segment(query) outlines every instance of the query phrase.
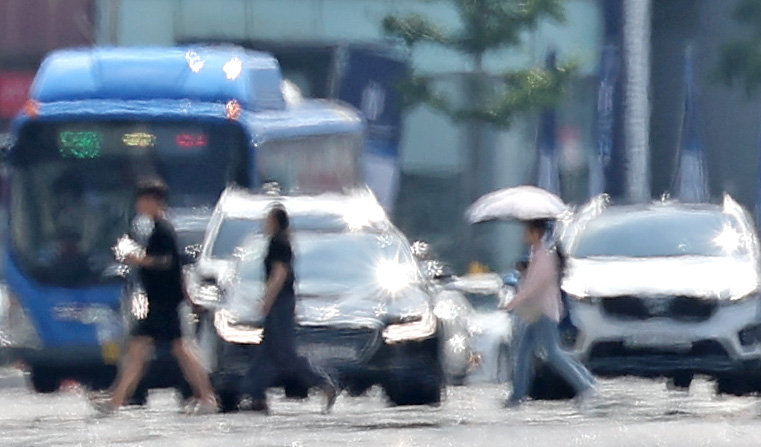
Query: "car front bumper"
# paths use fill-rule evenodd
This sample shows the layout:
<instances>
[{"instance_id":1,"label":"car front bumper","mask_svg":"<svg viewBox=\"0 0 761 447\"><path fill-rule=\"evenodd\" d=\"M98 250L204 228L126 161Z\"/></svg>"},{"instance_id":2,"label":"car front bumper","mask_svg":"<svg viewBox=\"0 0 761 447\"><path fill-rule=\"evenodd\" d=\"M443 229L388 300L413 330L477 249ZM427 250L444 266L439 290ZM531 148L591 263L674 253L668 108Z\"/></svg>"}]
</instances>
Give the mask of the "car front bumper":
<instances>
[{"instance_id":1,"label":"car front bumper","mask_svg":"<svg viewBox=\"0 0 761 447\"><path fill-rule=\"evenodd\" d=\"M298 353L306 358L316 367L328 373L335 379L342 383L358 380L366 383L381 384L388 375L414 373L418 367L439 365L439 340L436 336L425 339L392 344L384 343L379 334L373 335L364 330L354 333L350 330L321 329L317 331L311 330L298 330L296 340ZM212 374L212 381L217 389L237 390L240 382L251 366L256 365L263 350L263 345L230 343L218 338L217 347L216 366ZM340 355L348 351L344 348L352 345L360 346L355 355Z\"/></svg>"},{"instance_id":2,"label":"car front bumper","mask_svg":"<svg viewBox=\"0 0 761 447\"><path fill-rule=\"evenodd\" d=\"M759 315L759 298L750 298L738 301L719 304L710 317L700 321L685 321L668 318L630 319L614 317L605 313L599 301L575 301L571 303L572 321L579 331L573 350L576 356L583 361L597 374L620 375L627 374L648 376L667 375L679 372L687 372L708 375L740 370L754 369L761 366L761 329Z\"/></svg>"}]
</instances>

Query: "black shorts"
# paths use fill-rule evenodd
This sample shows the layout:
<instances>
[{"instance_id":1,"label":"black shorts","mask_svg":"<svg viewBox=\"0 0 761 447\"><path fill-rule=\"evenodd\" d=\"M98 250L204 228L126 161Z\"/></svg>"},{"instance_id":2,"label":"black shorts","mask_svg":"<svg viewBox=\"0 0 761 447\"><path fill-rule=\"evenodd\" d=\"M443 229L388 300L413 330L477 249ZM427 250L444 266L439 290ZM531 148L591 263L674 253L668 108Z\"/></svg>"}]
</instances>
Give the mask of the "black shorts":
<instances>
[{"instance_id":1,"label":"black shorts","mask_svg":"<svg viewBox=\"0 0 761 447\"><path fill-rule=\"evenodd\" d=\"M155 340L164 341L172 341L182 338L182 332L178 311L171 311L156 313L149 313L145 319L136 321L130 333L134 337L149 337Z\"/></svg>"}]
</instances>

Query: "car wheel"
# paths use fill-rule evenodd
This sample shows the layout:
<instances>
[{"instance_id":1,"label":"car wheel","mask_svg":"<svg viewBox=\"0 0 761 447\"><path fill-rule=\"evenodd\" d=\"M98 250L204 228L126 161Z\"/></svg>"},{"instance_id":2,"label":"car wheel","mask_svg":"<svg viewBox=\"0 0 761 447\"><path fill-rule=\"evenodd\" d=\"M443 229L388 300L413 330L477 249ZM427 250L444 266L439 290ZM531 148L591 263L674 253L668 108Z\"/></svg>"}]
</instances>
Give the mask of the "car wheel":
<instances>
[{"instance_id":1,"label":"car wheel","mask_svg":"<svg viewBox=\"0 0 761 447\"><path fill-rule=\"evenodd\" d=\"M506 383L510 380L511 372L511 360L510 353L509 349L507 345L502 344L499 348L497 360L496 382L500 384Z\"/></svg>"},{"instance_id":2,"label":"car wheel","mask_svg":"<svg viewBox=\"0 0 761 447\"><path fill-rule=\"evenodd\" d=\"M529 394L533 399L544 400L561 400L574 398L576 394L574 389L563 379L548 367L542 365L536 367L536 371Z\"/></svg>"},{"instance_id":3,"label":"car wheel","mask_svg":"<svg viewBox=\"0 0 761 447\"><path fill-rule=\"evenodd\" d=\"M359 380L352 380L347 383L347 390L349 395L353 397L358 397L363 395L372 387L372 382L365 380L357 379Z\"/></svg>"},{"instance_id":4,"label":"car wheel","mask_svg":"<svg viewBox=\"0 0 761 447\"><path fill-rule=\"evenodd\" d=\"M81 372L74 377L89 389L97 391L108 389L113 383L115 379L117 371L115 367L106 367L102 368L98 368Z\"/></svg>"},{"instance_id":5,"label":"car wheel","mask_svg":"<svg viewBox=\"0 0 761 447\"><path fill-rule=\"evenodd\" d=\"M140 385L138 387L130 398L126 403L127 406L131 406L142 407L146 406L148 402L148 388Z\"/></svg>"},{"instance_id":6,"label":"car wheel","mask_svg":"<svg viewBox=\"0 0 761 447\"><path fill-rule=\"evenodd\" d=\"M690 373L680 373L674 375L669 378L667 385L668 388L674 390L688 390L690 386L694 376Z\"/></svg>"},{"instance_id":7,"label":"car wheel","mask_svg":"<svg viewBox=\"0 0 761 447\"><path fill-rule=\"evenodd\" d=\"M237 392L228 390L221 391L217 390L218 402L221 412L225 413L229 413L238 411L238 405L239 401Z\"/></svg>"},{"instance_id":8,"label":"car wheel","mask_svg":"<svg viewBox=\"0 0 761 447\"><path fill-rule=\"evenodd\" d=\"M192 389L188 382L183 378L181 382L175 386L176 391L179 393L181 400L184 401L194 397L194 394Z\"/></svg>"},{"instance_id":9,"label":"car wheel","mask_svg":"<svg viewBox=\"0 0 761 447\"><path fill-rule=\"evenodd\" d=\"M725 394L737 396L742 396L757 393L761 390L761 384L758 377L756 376L745 373L727 373L718 376L716 379L716 390L717 394Z\"/></svg>"},{"instance_id":10,"label":"car wheel","mask_svg":"<svg viewBox=\"0 0 761 447\"><path fill-rule=\"evenodd\" d=\"M297 399L299 400L308 398L309 393L309 389L301 383L297 381L289 381L284 381L283 387L285 392L285 396L290 399Z\"/></svg>"},{"instance_id":11,"label":"car wheel","mask_svg":"<svg viewBox=\"0 0 761 447\"><path fill-rule=\"evenodd\" d=\"M466 381L467 375L468 374L459 374L453 376L449 378L448 383L453 386L464 386Z\"/></svg>"},{"instance_id":12,"label":"car wheel","mask_svg":"<svg viewBox=\"0 0 761 447\"><path fill-rule=\"evenodd\" d=\"M30 374L30 382L33 389L39 393L47 393L45 394L56 392L60 386L61 378L57 372L50 369L37 367L33 367Z\"/></svg>"},{"instance_id":13,"label":"car wheel","mask_svg":"<svg viewBox=\"0 0 761 447\"><path fill-rule=\"evenodd\" d=\"M436 405L440 403L443 386L443 379L442 374L438 365L425 365L410 371L395 371L385 380L383 386L386 394L390 402L395 405Z\"/></svg>"}]
</instances>

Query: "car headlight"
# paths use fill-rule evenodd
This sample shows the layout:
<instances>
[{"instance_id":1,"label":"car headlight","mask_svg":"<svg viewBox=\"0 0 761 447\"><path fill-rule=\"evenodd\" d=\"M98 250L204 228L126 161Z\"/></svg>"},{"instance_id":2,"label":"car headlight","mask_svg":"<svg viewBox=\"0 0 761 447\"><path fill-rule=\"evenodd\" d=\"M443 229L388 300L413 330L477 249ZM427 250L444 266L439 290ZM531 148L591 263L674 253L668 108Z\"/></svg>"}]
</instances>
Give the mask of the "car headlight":
<instances>
[{"instance_id":1,"label":"car headlight","mask_svg":"<svg viewBox=\"0 0 761 447\"><path fill-rule=\"evenodd\" d=\"M196 289L193 295L193 299L196 304L213 303L220 303L222 295L222 290L218 285L214 284L203 284Z\"/></svg>"},{"instance_id":2,"label":"car headlight","mask_svg":"<svg viewBox=\"0 0 761 447\"><path fill-rule=\"evenodd\" d=\"M244 324L238 323L233 315L228 310L219 310L214 317L214 325L217 332L222 339L230 343L243 344L260 344L263 339L263 328Z\"/></svg>"},{"instance_id":3,"label":"car headlight","mask_svg":"<svg viewBox=\"0 0 761 447\"><path fill-rule=\"evenodd\" d=\"M32 321L26 311L18 300L12 294L8 293L5 302L5 320L0 328L0 346L8 347L21 348L38 349L42 347L42 341Z\"/></svg>"},{"instance_id":4,"label":"car headlight","mask_svg":"<svg viewBox=\"0 0 761 447\"><path fill-rule=\"evenodd\" d=\"M386 343L390 344L394 344L407 341L412 341L425 339L435 335L437 328L437 322L436 318L432 312L427 311L415 318L407 318L408 321L389 325L384 329L382 334Z\"/></svg>"}]
</instances>

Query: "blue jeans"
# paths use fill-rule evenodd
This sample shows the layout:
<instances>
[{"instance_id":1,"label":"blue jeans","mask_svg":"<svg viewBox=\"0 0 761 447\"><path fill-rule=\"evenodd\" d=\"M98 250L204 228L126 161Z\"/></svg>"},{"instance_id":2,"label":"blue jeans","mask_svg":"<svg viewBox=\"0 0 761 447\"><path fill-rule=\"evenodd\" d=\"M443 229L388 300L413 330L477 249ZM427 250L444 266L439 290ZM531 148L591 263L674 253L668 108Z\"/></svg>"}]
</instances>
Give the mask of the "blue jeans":
<instances>
[{"instance_id":1,"label":"blue jeans","mask_svg":"<svg viewBox=\"0 0 761 447\"><path fill-rule=\"evenodd\" d=\"M533 364L535 355L541 353L544 361L576 390L577 394L582 392L592 387L594 380L588 370L560 347L558 327L556 322L543 315L538 321L527 324L519 334L516 351L513 379L513 392L510 398L511 401L519 401L527 397L533 378Z\"/></svg>"}]
</instances>

